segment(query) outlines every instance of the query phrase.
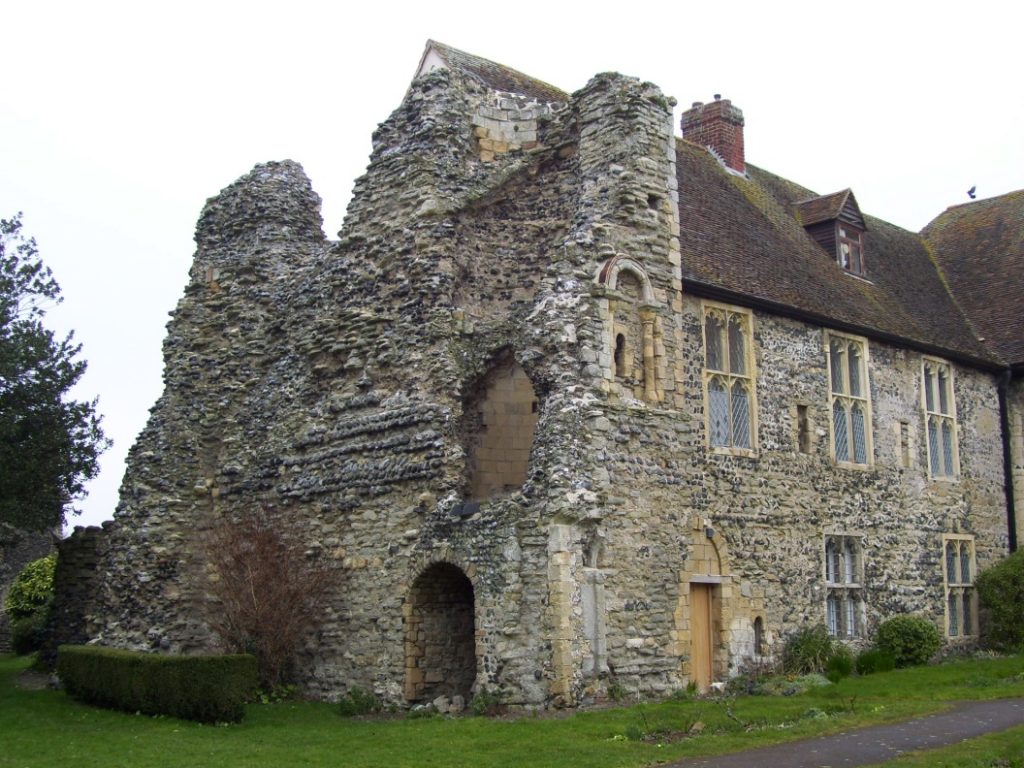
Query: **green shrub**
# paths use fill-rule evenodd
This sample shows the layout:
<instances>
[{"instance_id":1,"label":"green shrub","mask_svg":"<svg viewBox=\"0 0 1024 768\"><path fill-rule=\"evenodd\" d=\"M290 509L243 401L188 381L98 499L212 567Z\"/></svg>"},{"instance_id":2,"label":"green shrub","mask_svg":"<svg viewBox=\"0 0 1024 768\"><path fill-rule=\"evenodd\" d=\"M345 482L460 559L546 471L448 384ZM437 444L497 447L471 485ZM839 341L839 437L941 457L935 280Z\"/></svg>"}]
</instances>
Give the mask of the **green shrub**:
<instances>
[{"instance_id":1,"label":"green shrub","mask_svg":"<svg viewBox=\"0 0 1024 768\"><path fill-rule=\"evenodd\" d=\"M823 624L817 624L797 631L787 639L783 651L783 670L789 674L821 673L825 671L829 659L835 655L836 642Z\"/></svg>"},{"instance_id":2,"label":"green shrub","mask_svg":"<svg viewBox=\"0 0 1024 768\"><path fill-rule=\"evenodd\" d=\"M941 635L933 623L920 616L901 615L886 620L879 626L876 637L876 645L878 649L891 655L895 662L896 667L905 667L925 664L932 658L942 645Z\"/></svg>"},{"instance_id":3,"label":"green shrub","mask_svg":"<svg viewBox=\"0 0 1024 768\"><path fill-rule=\"evenodd\" d=\"M11 634L12 646L15 654L22 656L34 653L42 647L48 615L46 611L41 611L23 618L16 619L11 622Z\"/></svg>"},{"instance_id":4,"label":"green shrub","mask_svg":"<svg viewBox=\"0 0 1024 768\"><path fill-rule=\"evenodd\" d=\"M860 675L866 675L878 672L885 672L892 671L896 666L895 658L889 652L874 648L870 648L859 654L856 660L855 666L856 672Z\"/></svg>"},{"instance_id":5,"label":"green shrub","mask_svg":"<svg viewBox=\"0 0 1024 768\"><path fill-rule=\"evenodd\" d=\"M498 690L490 690L484 686L481 686L472 699L470 706L470 711L477 716L495 716L504 713L504 705L502 701L502 693Z\"/></svg>"},{"instance_id":6,"label":"green shrub","mask_svg":"<svg viewBox=\"0 0 1024 768\"><path fill-rule=\"evenodd\" d=\"M27 618L35 614L47 611L53 595L53 580L56 563L56 555L51 555L29 562L19 573L12 584L5 600L5 609L12 621Z\"/></svg>"},{"instance_id":7,"label":"green shrub","mask_svg":"<svg viewBox=\"0 0 1024 768\"><path fill-rule=\"evenodd\" d=\"M202 722L238 722L244 715L244 705L254 692L257 684L256 658L248 655L186 656L143 653L92 646L65 646L58 650L57 672L69 695L83 702L99 706L152 715L162 714Z\"/></svg>"},{"instance_id":8,"label":"green shrub","mask_svg":"<svg viewBox=\"0 0 1024 768\"><path fill-rule=\"evenodd\" d=\"M976 585L981 606L986 618L983 628L986 643L999 650L1014 651L1024 650L1024 549L1020 549L977 576Z\"/></svg>"},{"instance_id":9,"label":"green shrub","mask_svg":"<svg viewBox=\"0 0 1024 768\"><path fill-rule=\"evenodd\" d=\"M373 693L365 691L358 687L352 687L339 702L339 710L341 715L345 717L354 717L379 712L382 708L380 701Z\"/></svg>"},{"instance_id":10,"label":"green shrub","mask_svg":"<svg viewBox=\"0 0 1024 768\"><path fill-rule=\"evenodd\" d=\"M827 678L832 682L836 683L840 680L851 675L854 665L854 659L850 650L844 645L838 643L834 645L833 654L827 659L825 673Z\"/></svg>"}]
</instances>

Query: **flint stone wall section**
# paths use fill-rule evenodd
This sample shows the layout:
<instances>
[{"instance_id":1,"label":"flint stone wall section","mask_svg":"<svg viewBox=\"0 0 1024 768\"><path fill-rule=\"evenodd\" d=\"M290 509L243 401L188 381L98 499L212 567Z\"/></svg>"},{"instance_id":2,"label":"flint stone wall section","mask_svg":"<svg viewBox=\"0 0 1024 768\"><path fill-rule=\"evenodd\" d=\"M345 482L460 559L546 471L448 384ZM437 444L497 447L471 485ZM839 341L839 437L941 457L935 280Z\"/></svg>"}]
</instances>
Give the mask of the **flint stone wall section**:
<instances>
[{"instance_id":1,"label":"flint stone wall section","mask_svg":"<svg viewBox=\"0 0 1024 768\"><path fill-rule=\"evenodd\" d=\"M130 456L116 519L98 565L101 587L88 621L97 642L151 650L194 651L216 649L204 541L212 527L258 507L286 522L289 536L334 566L342 578L298 666L307 693L334 699L356 685L392 702L405 702L405 624L411 585L432 563L456 565L473 583L477 687L498 688L507 703L532 706L585 704L605 696L613 681L644 694L667 694L689 680L689 583L717 568L715 676L731 675L752 653L754 618L762 617L771 653L787 631L824 618L822 549L825 532L864 533L869 619L908 609L942 620L941 532L957 529L977 535L979 565L1005 550L1005 520L1000 517L998 433L989 430L997 396L990 376L956 368L962 475L957 484L928 482L920 447L909 470L895 465L893 423L906 419L920 444L919 355L870 344L876 465L865 471L837 469L820 436L808 456L797 451L794 410L806 404L813 425L828 429L828 396L820 328L754 313L760 452L756 458L713 455L705 447L700 304L682 293L671 105L654 86L617 75L598 75L562 109L537 119L537 145L482 158L473 119L498 96L448 69L415 80L403 104L377 129L367 173L358 181L338 242L321 235L318 199L297 164L264 164L208 202L197 228L195 265L164 342L166 388ZM520 490L469 506L467 500L468 417L493 362L510 357L527 373L538 397L538 418L526 481ZM653 399L615 379L610 315L622 297L600 281L601 269L615 258L639 261L650 284L656 382Z\"/></svg>"}]
</instances>

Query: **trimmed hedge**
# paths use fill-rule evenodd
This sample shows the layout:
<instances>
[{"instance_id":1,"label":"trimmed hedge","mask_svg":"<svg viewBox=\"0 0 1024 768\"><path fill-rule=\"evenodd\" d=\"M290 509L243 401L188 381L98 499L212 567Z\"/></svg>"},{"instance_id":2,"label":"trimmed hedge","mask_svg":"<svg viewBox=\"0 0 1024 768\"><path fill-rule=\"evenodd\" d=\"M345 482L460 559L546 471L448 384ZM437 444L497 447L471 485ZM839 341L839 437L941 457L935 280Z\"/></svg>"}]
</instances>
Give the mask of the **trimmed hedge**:
<instances>
[{"instance_id":1,"label":"trimmed hedge","mask_svg":"<svg viewBox=\"0 0 1024 768\"><path fill-rule=\"evenodd\" d=\"M253 694L257 685L257 666L255 657L243 654L190 656L135 652L94 646L62 645L58 650L57 672L69 696L88 704L151 715L165 715L207 723L240 721L244 715L244 704Z\"/></svg>"},{"instance_id":2,"label":"trimmed hedge","mask_svg":"<svg viewBox=\"0 0 1024 768\"><path fill-rule=\"evenodd\" d=\"M1024 549L1020 549L978 575L976 586L986 620L982 626L983 636L993 648L1009 651L1024 651Z\"/></svg>"}]
</instances>

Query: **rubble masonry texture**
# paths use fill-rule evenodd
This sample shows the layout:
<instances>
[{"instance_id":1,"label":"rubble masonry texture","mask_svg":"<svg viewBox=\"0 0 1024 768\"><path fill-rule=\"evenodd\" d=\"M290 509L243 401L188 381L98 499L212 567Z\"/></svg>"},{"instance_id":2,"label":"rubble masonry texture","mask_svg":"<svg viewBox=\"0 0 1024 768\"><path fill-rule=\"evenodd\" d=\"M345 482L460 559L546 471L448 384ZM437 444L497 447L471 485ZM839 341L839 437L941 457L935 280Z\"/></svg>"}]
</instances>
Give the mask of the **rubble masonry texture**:
<instances>
[{"instance_id":1,"label":"rubble masonry texture","mask_svg":"<svg viewBox=\"0 0 1024 768\"><path fill-rule=\"evenodd\" d=\"M117 513L99 545L98 590L85 608L86 634L101 644L184 652L216 649L203 536L221 522L258 507L287 522L289 534L344 574L322 623L304 651L299 671L306 692L333 699L356 685L393 703L498 688L507 703L534 706L587 704L615 683L644 695L668 694L690 681L690 584L714 584L713 676L723 680L753 656L754 619L762 619L768 655L789 631L824 620L823 537L829 533L863 536L864 602L869 625L897 612L919 612L943 625L942 533L973 534L979 568L1007 552L996 384L990 375L955 365L961 469L956 484L929 481L920 424L920 353L871 341L870 366L874 463L861 470L838 468L828 455L829 394L822 328L753 311L759 449L753 457L711 453L705 437L701 300L682 293L671 105L654 86L618 75L599 75L564 104L513 102L454 71L439 69L415 80L400 108L375 132L373 153L337 241L322 237L319 199L297 163L263 164L207 202L197 226L195 263L165 339L165 390L131 453ZM509 402L536 403L534 435L523 482L470 505L481 444L479 407L498 370L529 385ZM454 596L437 610L461 638L472 631L474 674L421 669L415 629L419 601L447 590ZM799 450L797 406L805 407L813 438L808 453ZM615 340L620 331L631 345L625 373L616 369ZM900 421L910 424L910 467L901 466ZM517 145L510 125L518 120L528 140ZM597 279L610 263L620 281Z\"/></svg>"}]
</instances>

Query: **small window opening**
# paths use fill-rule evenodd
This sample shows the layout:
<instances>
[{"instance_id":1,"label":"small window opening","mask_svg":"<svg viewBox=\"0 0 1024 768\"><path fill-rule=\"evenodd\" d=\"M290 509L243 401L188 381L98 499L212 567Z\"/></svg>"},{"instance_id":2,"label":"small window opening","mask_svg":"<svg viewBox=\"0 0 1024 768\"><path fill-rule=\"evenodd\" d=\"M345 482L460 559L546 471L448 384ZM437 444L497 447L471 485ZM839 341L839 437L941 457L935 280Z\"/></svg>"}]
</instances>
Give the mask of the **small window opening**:
<instances>
[{"instance_id":1,"label":"small window opening","mask_svg":"<svg viewBox=\"0 0 1024 768\"><path fill-rule=\"evenodd\" d=\"M617 377L626 377L627 373L626 369L625 338L624 334L620 334L616 335L614 356L615 372Z\"/></svg>"},{"instance_id":2,"label":"small window opening","mask_svg":"<svg viewBox=\"0 0 1024 768\"><path fill-rule=\"evenodd\" d=\"M911 463L910 459L909 422L901 421L899 426L900 428L900 465L904 468L909 468Z\"/></svg>"},{"instance_id":3,"label":"small window opening","mask_svg":"<svg viewBox=\"0 0 1024 768\"><path fill-rule=\"evenodd\" d=\"M811 434L808 413L808 406L804 405L797 405L798 438L799 452L806 454L811 453Z\"/></svg>"},{"instance_id":4,"label":"small window opening","mask_svg":"<svg viewBox=\"0 0 1024 768\"><path fill-rule=\"evenodd\" d=\"M754 639L754 654L758 656L764 655L764 623L762 617L758 616L755 620L753 625Z\"/></svg>"},{"instance_id":5,"label":"small window opening","mask_svg":"<svg viewBox=\"0 0 1024 768\"><path fill-rule=\"evenodd\" d=\"M660 206L661 198L660 196L652 193L653 194L649 194L647 200L649 209L653 210L657 210Z\"/></svg>"}]
</instances>

